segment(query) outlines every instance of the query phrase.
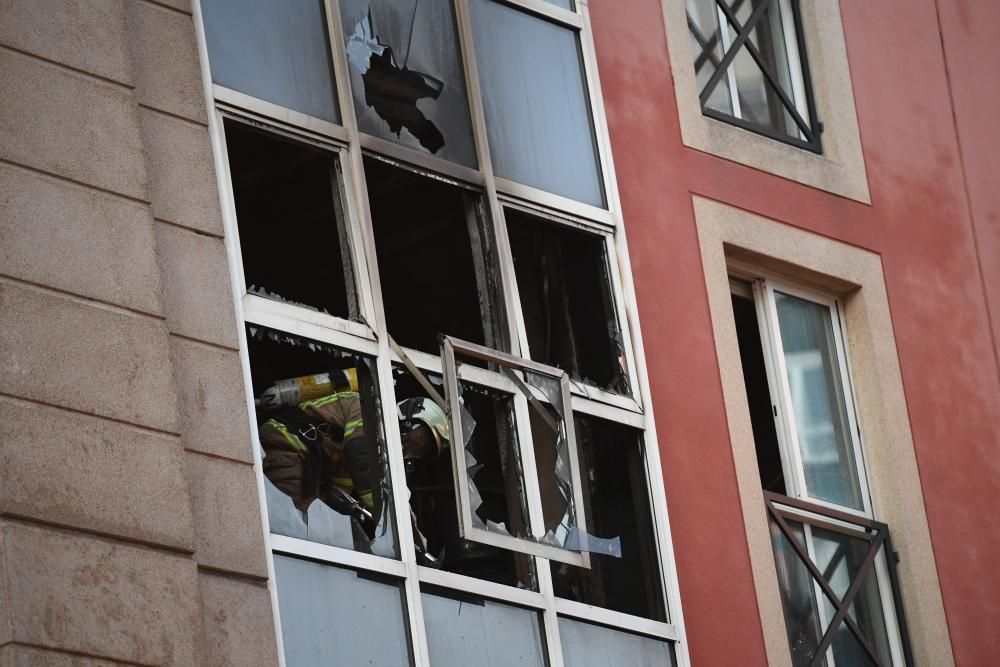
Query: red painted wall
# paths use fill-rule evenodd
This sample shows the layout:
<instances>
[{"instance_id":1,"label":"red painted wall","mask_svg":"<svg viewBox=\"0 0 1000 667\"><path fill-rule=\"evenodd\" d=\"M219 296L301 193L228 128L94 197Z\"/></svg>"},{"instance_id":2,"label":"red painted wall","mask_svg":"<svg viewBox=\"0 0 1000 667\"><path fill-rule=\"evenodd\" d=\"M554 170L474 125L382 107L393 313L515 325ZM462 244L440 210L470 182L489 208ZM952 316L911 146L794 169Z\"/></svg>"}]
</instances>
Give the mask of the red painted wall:
<instances>
[{"instance_id":1,"label":"red painted wall","mask_svg":"<svg viewBox=\"0 0 1000 667\"><path fill-rule=\"evenodd\" d=\"M592 0L590 7L647 355L686 624L693 660L697 665L766 664L747 550L691 202L692 192L877 252L882 257L915 446L954 653L959 665L995 664L1000 643L1000 455L1000 368L991 325L1000 328L1000 130L1000 62L995 45L1000 5L992 0L949 0L941 3L941 20L934 0L888 0L840 3L873 205L867 206L686 148L682 145L659 0Z\"/></svg>"}]
</instances>

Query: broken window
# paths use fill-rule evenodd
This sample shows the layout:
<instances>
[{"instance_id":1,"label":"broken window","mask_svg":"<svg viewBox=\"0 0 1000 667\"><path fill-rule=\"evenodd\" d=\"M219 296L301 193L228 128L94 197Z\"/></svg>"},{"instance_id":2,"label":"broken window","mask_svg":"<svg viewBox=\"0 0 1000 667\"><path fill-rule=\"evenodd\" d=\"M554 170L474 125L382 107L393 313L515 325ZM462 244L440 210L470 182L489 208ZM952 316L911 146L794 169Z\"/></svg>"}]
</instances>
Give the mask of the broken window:
<instances>
[{"instance_id":1,"label":"broken window","mask_svg":"<svg viewBox=\"0 0 1000 667\"><path fill-rule=\"evenodd\" d=\"M625 426L644 423L621 301L615 235L623 228L618 207L611 207L590 91L595 90L586 4L569 0L246 0L201 0L215 95L209 129L224 161L223 218L240 301L259 449L259 482L268 523L285 657L290 666L374 660L377 664L561 664L668 662L679 629L666 621L665 569L658 570L652 501L644 492L644 475L658 475L653 435ZM573 408L608 419L596 425L574 418ZM494 167L481 164L480 147L489 147ZM578 447L591 453L584 478ZM612 653L589 648L597 640Z\"/></svg>"},{"instance_id":2,"label":"broken window","mask_svg":"<svg viewBox=\"0 0 1000 667\"><path fill-rule=\"evenodd\" d=\"M455 17L451 0L340 0L340 11L359 131L471 167L477 165Z\"/></svg>"},{"instance_id":3,"label":"broken window","mask_svg":"<svg viewBox=\"0 0 1000 667\"><path fill-rule=\"evenodd\" d=\"M389 557L399 557L392 513L391 489L373 360L317 342L255 325L246 326L259 437L261 447L270 530L276 534Z\"/></svg>"},{"instance_id":4,"label":"broken window","mask_svg":"<svg viewBox=\"0 0 1000 667\"><path fill-rule=\"evenodd\" d=\"M577 440L581 458L581 473L583 488L583 507L590 530L599 535L614 535L620 538L620 556L616 558L598 553L591 555L590 570L563 563L552 564L553 589L559 597L632 615L666 622L653 517L651 513L641 434L637 430L598 418L576 414L575 419Z\"/></svg>"},{"instance_id":5,"label":"broken window","mask_svg":"<svg viewBox=\"0 0 1000 667\"><path fill-rule=\"evenodd\" d=\"M471 4L476 55L494 171L499 177L603 208L606 203L578 36L574 31L494 0L473 0Z\"/></svg>"},{"instance_id":6,"label":"broken window","mask_svg":"<svg viewBox=\"0 0 1000 667\"><path fill-rule=\"evenodd\" d=\"M584 514L574 427L570 413L570 394L567 376L561 371L449 337L443 337L441 354L450 422L456 446L460 436L464 447L453 446L462 534L465 538L588 568L590 551L620 557L620 543L617 537L603 539L588 533ZM505 505L510 508L519 503L523 508L521 517L509 512L509 522L500 523L491 518L491 501L498 502L496 477L481 474L494 458L491 429L484 434L474 408L481 394L508 395L505 413L511 415L511 432L497 431L501 465L491 467L502 474ZM494 372L482 376L510 388L483 390L459 378L461 361L475 358L489 363ZM484 453L482 443L490 443Z\"/></svg>"},{"instance_id":7,"label":"broken window","mask_svg":"<svg viewBox=\"0 0 1000 667\"><path fill-rule=\"evenodd\" d=\"M513 208L506 208L505 215L530 358L566 371L573 379L618 393L629 392L624 346L613 297L605 237L535 217Z\"/></svg>"},{"instance_id":8,"label":"broken window","mask_svg":"<svg viewBox=\"0 0 1000 667\"><path fill-rule=\"evenodd\" d=\"M396 366L394 370L395 393L403 440L403 448L418 563L424 566L522 588L534 589L536 585L531 558L498 547L466 540L461 533L453 472L450 431L436 434L435 442L424 443L408 434L420 426L424 402L433 402L410 372ZM468 445L470 457L476 457L476 465L468 473L474 479L481 494L476 516L482 525L509 526L516 531L523 531L525 512L523 492L517 473L519 466L517 450L509 445L515 437L509 396L471 387L466 394L467 424L475 429L475 439L470 436ZM443 391L442 379L437 374L427 374L429 381Z\"/></svg>"},{"instance_id":9,"label":"broken window","mask_svg":"<svg viewBox=\"0 0 1000 667\"><path fill-rule=\"evenodd\" d=\"M246 288L249 293L275 300L286 302L344 318L358 318L357 303L342 201L339 156L335 152L227 117L224 123L232 184L238 222Z\"/></svg>"},{"instance_id":10,"label":"broken window","mask_svg":"<svg viewBox=\"0 0 1000 667\"><path fill-rule=\"evenodd\" d=\"M339 123L340 117L323 0L202 0L201 7L213 83L324 120Z\"/></svg>"},{"instance_id":11,"label":"broken window","mask_svg":"<svg viewBox=\"0 0 1000 667\"><path fill-rule=\"evenodd\" d=\"M734 316L762 485L771 528L772 543L793 665L832 664L900 665L906 648L906 625L897 613L900 605L887 525L873 521L850 385L838 303L824 295L769 279L730 278Z\"/></svg>"},{"instance_id":12,"label":"broken window","mask_svg":"<svg viewBox=\"0 0 1000 667\"><path fill-rule=\"evenodd\" d=\"M750 130L819 152L821 125L816 118L797 0L687 0L688 29L696 55L695 68L703 111L706 115L730 122Z\"/></svg>"},{"instance_id":13,"label":"broken window","mask_svg":"<svg viewBox=\"0 0 1000 667\"><path fill-rule=\"evenodd\" d=\"M498 289L496 272L489 269L491 261L490 236L483 232L484 214L480 195L441 179L423 175L379 159L366 158L364 164L388 331L402 345L435 355L439 348L438 336L442 333L496 347L495 301Z\"/></svg>"},{"instance_id":14,"label":"broken window","mask_svg":"<svg viewBox=\"0 0 1000 667\"><path fill-rule=\"evenodd\" d=\"M422 587L422 603L431 661L437 667L463 667L474 664L484 667L506 667L513 664L543 667L549 664L546 657L542 635L542 620L539 612L434 587Z\"/></svg>"}]
</instances>

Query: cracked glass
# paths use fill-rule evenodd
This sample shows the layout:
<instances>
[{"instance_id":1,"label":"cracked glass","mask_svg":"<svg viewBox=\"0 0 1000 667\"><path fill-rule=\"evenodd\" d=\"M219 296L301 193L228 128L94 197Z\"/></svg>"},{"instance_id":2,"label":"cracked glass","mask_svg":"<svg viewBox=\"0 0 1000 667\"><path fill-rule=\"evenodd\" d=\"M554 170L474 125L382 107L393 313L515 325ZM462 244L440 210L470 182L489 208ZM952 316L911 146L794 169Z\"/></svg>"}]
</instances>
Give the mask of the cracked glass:
<instances>
[{"instance_id":1,"label":"cracked glass","mask_svg":"<svg viewBox=\"0 0 1000 667\"><path fill-rule=\"evenodd\" d=\"M451 0L341 0L340 5L346 52L359 131L472 168L477 165L464 73L454 13Z\"/></svg>"},{"instance_id":2,"label":"cracked glass","mask_svg":"<svg viewBox=\"0 0 1000 667\"><path fill-rule=\"evenodd\" d=\"M269 522L272 533L395 559L399 554L394 526L387 455L373 359L301 337L255 325L247 325L247 337Z\"/></svg>"}]
</instances>

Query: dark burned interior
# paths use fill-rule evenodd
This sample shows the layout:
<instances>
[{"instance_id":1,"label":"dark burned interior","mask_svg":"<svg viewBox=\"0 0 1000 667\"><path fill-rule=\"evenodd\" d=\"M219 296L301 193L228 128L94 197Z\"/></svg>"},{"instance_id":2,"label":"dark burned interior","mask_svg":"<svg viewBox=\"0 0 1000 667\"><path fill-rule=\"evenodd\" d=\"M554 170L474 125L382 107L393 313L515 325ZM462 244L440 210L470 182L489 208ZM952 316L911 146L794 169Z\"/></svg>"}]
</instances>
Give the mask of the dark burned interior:
<instances>
[{"instance_id":1,"label":"dark burned interior","mask_svg":"<svg viewBox=\"0 0 1000 667\"><path fill-rule=\"evenodd\" d=\"M340 195L336 153L306 143L290 140L271 132L259 131L251 125L231 119L225 119L225 128L247 291L271 298L289 301L345 318L357 318L356 295L350 268L349 250Z\"/></svg>"},{"instance_id":2,"label":"dark burned interior","mask_svg":"<svg viewBox=\"0 0 1000 667\"><path fill-rule=\"evenodd\" d=\"M495 342L493 320L495 287L487 269L487 241L481 231L481 205L478 195L436 179L423 176L374 158L365 158L365 171L388 331L401 345L433 354L439 353L438 333L442 333L473 342L492 346Z\"/></svg>"},{"instance_id":3,"label":"dark burned interior","mask_svg":"<svg viewBox=\"0 0 1000 667\"><path fill-rule=\"evenodd\" d=\"M766 370L755 305L752 299L733 293L732 300L740 353L762 488L785 496L786 489Z\"/></svg>"},{"instance_id":4,"label":"dark burned interior","mask_svg":"<svg viewBox=\"0 0 1000 667\"><path fill-rule=\"evenodd\" d=\"M640 432L602 419L576 414L575 425L581 462L584 501L588 532L595 535L619 536L621 540L621 559L592 553L590 570L552 562L553 587L557 596L655 620L666 621L653 520L649 505L644 459Z\"/></svg>"},{"instance_id":5,"label":"dark burned interior","mask_svg":"<svg viewBox=\"0 0 1000 667\"><path fill-rule=\"evenodd\" d=\"M516 209L508 208L505 212L522 311L532 359L565 370L575 379L609 390L623 393L628 391L623 347L612 296L608 261L603 237L535 217Z\"/></svg>"},{"instance_id":6,"label":"dark burned interior","mask_svg":"<svg viewBox=\"0 0 1000 667\"><path fill-rule=\"evenodd\" d=\"M254 396L258 397L256 415L259 432L269 420L278 420L305 445L310 444L307 435L302 433L302 423L289 421L288 414L306 400L328 398L335 393L351 394L357 403L356 424L336 424L341 431L330 434L331 440L322 439L325 455L312 458L306 455L296 483L304 487L307 479L315 479L320 489L310 510L298 505L302 512L299 516L272 506L272 531L361 551L398 553L393 528L387 455L381 421L381 410L373 359L328 345L255 325L247 325L247 337ZM348 429L363 426L364 444L360 454L371 482L370 526L355 525L348 498L327 483L336 477L349 474L343 464L339 473L329 467L330 446L338 447L351 434ZM278 383L291 379L301 379L296 385L303 393L289 395L281 405L266 403L266 392ZM314 388L309 381L321 374L328 374L332 377L329 389ZM277 454L263 449L265 475L272 483L280 484L266 458ZM357 489L347 489L347 494L359 499ZM316 517L321 509L323 514L319 522ZM341 523L340 528L328 524ZM293 496L300 496L293 487Z\"/></svg>"},{"instance_id":7,"label":"dark burned interior","mask_svg":"<svg viewBox=\"0 0 1000 667\"><path fill-rule=\"evenodd\" d=\"M426 540L426 552L431 558L420 557L422 564L465 575L514 586L535 588L531 558L513 552L465 540L460 537L451 452L447 451L437 459L407 460L407 482L411 495L410 502L419 532ZM481 494L483 503L476 511L480 521L507 525L514 532L524 531L523 495L517 481L515 452L512 448L513 427L510 403L501 396L466 385L463 391L463 402L476 423L468 448L481 466L472 473L472 481ZM394 368L396 401L426 395L412 376L402 368ZM433 382L439 379L435 376L430 376Z\"/></svg>"}]
</instances>

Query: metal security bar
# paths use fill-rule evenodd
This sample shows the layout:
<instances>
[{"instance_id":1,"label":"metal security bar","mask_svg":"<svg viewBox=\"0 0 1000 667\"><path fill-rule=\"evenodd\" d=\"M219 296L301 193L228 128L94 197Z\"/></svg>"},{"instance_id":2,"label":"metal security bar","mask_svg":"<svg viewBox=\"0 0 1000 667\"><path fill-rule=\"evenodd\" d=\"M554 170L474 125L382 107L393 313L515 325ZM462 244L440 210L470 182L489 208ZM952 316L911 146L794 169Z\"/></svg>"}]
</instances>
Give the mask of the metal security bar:
<instances>
[{"instance_id":1,"label":"metal security bar","mask_svg":"<svg viewBox=\"0 0 1000 667\"><path fill-rule=\"evenodd\" d=\"M798 0L702 0L701 5L712 5L718 16L717 26L711 35L706 35L688 11L688 25L690 34L701 50L695 59L695 71L699 74L707 64L715 68L699 94L702 111L706 115L817 153L821 152L820 135L823 128L816 115ZM744 48L762 73L770 118L759 118L750 109L750 105L732 70L737 57ZM775 59L766 57L761 48L774 49L785 47L791 77L801 77L800 85L783 85L777 72ZM768 14L779 12L782 16L784 44L765 45L764 36L753 37L755 32L767 31L767 21L762 21ZM733 113L727 113L707 105L710 99L725 79L732 99ZM748 1L752 10L745 23L741 23L738 14ZM779 126L786 125L785 113L794 125L783 130ZM720 59L715 50L721 45L723 53Z\"/></svg>"},{"instance_id":2,"label":"metal security bar","mask_svg":"<svg viewBox=\"0 0 1000 667\"><path fill-rule=\"evenodd\" d=\"M879 558L884 554L887 582L891 591L891 603L904 663L909 666L914 664L903 609L896 568L897 555L893 548L887 524L766 491L764 497L769 519L791 547L799 563L808 571L816 599L814 604L799 621L800 628L810 620L823 632L815 649L808 649L811 667L828 664L827 655L840 629L845 625L871 662L880 667L891 664L876 648L873 633L862 628L857 613L852 614L852 605L861 600L859 596L869 577L875 578ZM845 538L822 564L816 555L817 531ZM842 596L834 590L834 574L851 570L848 553L850 546L855 546L856 565ZM823 614L820 596L825 596L832 607L832 615ZM792 523L801 524L801 531L795 531ZM788 580L781 580L783 586L789 586ZM796 659L794 664L806 664ZM844 589L842 576L839 586ZM776 545L776 562L779 556Z\"/></svg>"}]
</instances>

